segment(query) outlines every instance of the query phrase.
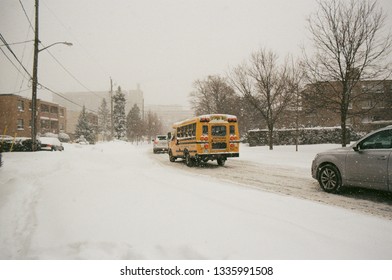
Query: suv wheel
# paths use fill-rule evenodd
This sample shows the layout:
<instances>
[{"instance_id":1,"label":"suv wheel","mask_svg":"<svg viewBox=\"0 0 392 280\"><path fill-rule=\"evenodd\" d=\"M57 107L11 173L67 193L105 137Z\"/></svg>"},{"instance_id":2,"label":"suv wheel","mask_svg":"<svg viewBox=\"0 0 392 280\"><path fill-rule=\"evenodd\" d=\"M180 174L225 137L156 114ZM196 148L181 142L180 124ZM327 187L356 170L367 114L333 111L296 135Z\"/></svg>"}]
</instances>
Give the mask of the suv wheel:
<instances>
[{"instance_id":1,"label":"suv wheel","mask_svg":"<svg viewBox=\"0 0 392 280\"><path fill-rule=\"evenodd\" d=\"M318 179L319 183L323 190L330 193L334 193L338 192L341 186L341 178L340 173L336 167L337 166L335 166L331 164L327 164L323 166L322 166L319 172Z\"/></svg>"}]
</instances>

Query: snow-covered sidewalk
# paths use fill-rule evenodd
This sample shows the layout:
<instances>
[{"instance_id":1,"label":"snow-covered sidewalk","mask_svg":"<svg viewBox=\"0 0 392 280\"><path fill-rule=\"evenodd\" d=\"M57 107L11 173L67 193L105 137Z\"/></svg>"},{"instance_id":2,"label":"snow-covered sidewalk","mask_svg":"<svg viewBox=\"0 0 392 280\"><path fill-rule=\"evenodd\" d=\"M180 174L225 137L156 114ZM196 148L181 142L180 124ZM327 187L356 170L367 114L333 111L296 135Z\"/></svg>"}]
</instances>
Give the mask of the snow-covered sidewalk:
<instances>
[{"instance_id":1,"label":"snow-covered sidewalk","mask_svg":"<svg viewBox=\"0 0 392 280\"><path fill-rule=\"evenodd\" d=\"M392 221L359 214L339 208L243 187L205 176L197 176L177 168L164 166L146 154L152 152L149 145L137 146L122 142L110 142L91 146L65 145L65 152L4 153L5 164L0 170L0 259L7 259L392 259Z\"/></svg>"}]
</instances>

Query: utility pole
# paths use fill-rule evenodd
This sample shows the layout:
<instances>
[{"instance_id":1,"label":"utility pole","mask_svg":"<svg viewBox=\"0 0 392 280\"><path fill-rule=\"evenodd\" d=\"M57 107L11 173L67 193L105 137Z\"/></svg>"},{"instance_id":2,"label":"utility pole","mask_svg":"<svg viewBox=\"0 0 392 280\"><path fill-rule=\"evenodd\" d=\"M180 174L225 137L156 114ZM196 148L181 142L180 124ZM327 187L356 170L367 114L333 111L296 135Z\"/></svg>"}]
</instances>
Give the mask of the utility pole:
<instances>
[{"instance_id":1,"label":"utility pole","mask_svg":"<svg viewBox=\"0 0 392 280\"><path fill-rule=\"evenodd\" d=\"M111 77L110 78L110 91L111 107L111 137L113 140L114 136L114 127L113 110L113 85Z\"/></svg>"},{"instance_id":2,"label":"utility pole","mask_svg":"<svg viewBox=\"0 0 392 280\"><path fill-rule=\"evenodd\" d=\"M37 113L37 90L38 78L37 74L38 70L38 55L39 49L38 51L39 37L39 0L35 0L35 28L34 51L33 71L32 84L32 100L31 109L32 113L31 118L31 129L32 147L32 151L36 151L37 147L36 145L37 123L36 119Z\"/></svg>"}]
</instances>

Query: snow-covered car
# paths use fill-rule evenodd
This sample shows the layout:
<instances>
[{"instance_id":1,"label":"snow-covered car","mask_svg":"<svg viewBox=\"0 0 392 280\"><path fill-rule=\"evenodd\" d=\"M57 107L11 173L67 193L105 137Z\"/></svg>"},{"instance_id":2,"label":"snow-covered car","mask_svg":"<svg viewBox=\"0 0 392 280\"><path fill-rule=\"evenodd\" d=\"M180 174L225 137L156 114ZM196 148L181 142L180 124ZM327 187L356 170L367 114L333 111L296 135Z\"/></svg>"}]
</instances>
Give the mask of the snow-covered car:
<instances>
[{"instance_id":1,"label":"snow-covered car","mask_svg":"<svg viewBox=\"0 0 392 280\"><path fill-rule=\"evenodd\" d=\"M168 146L167 135L157 135L153 141L153 151L154 153L163 152L167 152L168 150Z\"/></svg>"},{"instance_id":2,"label":"snow-covered car","mask_svg":"<svg viewBox=\"0 0 392 280\"><path fill-rule=\"evenodd\" d=\"M312 177L317 179L322 189L332 193L338 192L341 187L360 187L380 190L392 192L392 125L370 133L349 147L345 147L332 150L317 154L312 163Z\"/></svg>"},{"instance_id":3,"label":"snow-covered car","mask_svg":"<svg viewBox=\"0 0 392 280\"><path fill-rule=\"evenodd\" d=\"M63 151L64 149L63 145L62 144L59 140L58 138L46 137L40 137L39 139L41 143L41 150L59 151Z\"/></svg>"}]
</instances>

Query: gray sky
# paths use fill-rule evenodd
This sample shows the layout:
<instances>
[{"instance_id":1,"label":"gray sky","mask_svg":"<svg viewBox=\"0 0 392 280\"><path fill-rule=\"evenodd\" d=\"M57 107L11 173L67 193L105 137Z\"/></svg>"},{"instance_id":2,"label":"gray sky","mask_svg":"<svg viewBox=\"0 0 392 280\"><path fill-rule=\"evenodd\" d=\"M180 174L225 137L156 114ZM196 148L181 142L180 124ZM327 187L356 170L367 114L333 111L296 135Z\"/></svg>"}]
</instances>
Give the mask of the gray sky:
<instances>
[{"instance_id":1,"label":"gray sky","mask_svg":"<svg viewBox=\"0 0 392 280\"><path fill-rule=\"evenodd\" d=\"M39 82L52 89L61 93L69 91L105 91L110 89L110 77L125 90L135 89L139 83L144 93L146 104L173 104L188 105L189 94L193 89L193 82L197 79L204 79L207 75L224 74L229 68L237 65L249 57L250 53L264 47L273 50L282 57L290 53L296 55L300 54L300 46L307 43L306 17L317 9L317 1L311 0L135 0L40 0L40 40L45 46L60 41L72 42L74 46L57 45L50 48L50 52L61 64L57 63L47 51L39 52ZM34 0L0 0L0 32L9 43L31 40L35 37L20 3L21 1L30 20L34 18ZM0 93L21 92L28 97L32 95L27 81L6 58L0 51ZM33 42L11 46L27 68L32 74ZM378 0L388 17L390 26L392 21L392 0ZM46 93L40 90L39 97L45 97ZM10 57L9 51L2 48Z\"/></svg>"}]
</instances>

